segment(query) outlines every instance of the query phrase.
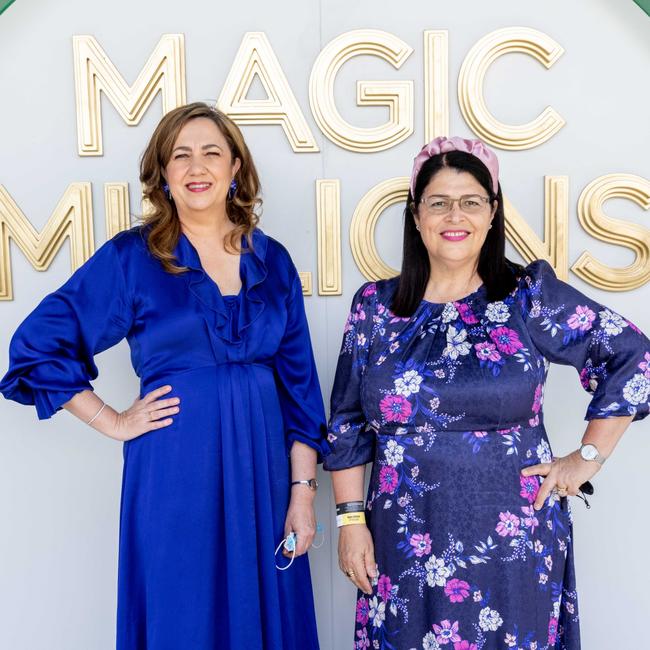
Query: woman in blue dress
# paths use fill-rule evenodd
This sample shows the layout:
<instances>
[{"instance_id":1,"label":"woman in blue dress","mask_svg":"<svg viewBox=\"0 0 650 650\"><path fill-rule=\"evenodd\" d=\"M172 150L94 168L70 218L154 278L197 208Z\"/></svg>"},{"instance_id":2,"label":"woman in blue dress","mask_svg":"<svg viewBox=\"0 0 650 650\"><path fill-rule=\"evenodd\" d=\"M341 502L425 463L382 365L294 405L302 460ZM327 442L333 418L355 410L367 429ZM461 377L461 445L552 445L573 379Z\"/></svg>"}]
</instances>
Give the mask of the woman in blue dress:
<instances>
[{"instance_id":1,"label":"woman in blue dress","mask_svg":"<svg viewBox=\"0 0 650 650\"><path fill-rule=\"evenodd\" d=\"M315 530L313 506L317 457L327 449L324 410L308 332L299 277L286 249L256 228L259 184L253 161L237 126L223 114L200 102L172 110L159 123L142 158L141 175L145 197L153 207L142 226L120 234L101 247L59 290L46 297L19 328L11 342L10 369L0 385L4 397L36 406L39 418L47 418L63 407L105 435L125 442L120 531L117 637L118 650L318 649L318 643L307 555ZM90 381L98 375L92 357L127 337L134 368L141 381L141 396L121 414L92 392ZM289 570L277 571L273 551L291 531L297 534L296 558Z\"/></svg>"},{"instance_id":2,"label":"woman in blue dress","mask_svg":"<svg viewBox=\"0 0 650 650\"><path fill-rule=\"evenodd\" d=\"M580 645L571 524L567 495L580 495L580 487L598 471L631 421L647 416L650 387L650 342L627 320L557 279L549 264L538 260L525 269L506 260L503 203L496 156L479 141L440 137L427 145L415 160L405 218L402 272L398 278L365 284L356 294L346 326L331 402L330 441L335 449L324 461L333 479L340 531L338 564L358 589L354 646L358 650L487 650L513 648L531 650L578 650ZM593 395L585 417L589 422L576 450L563 458L552 458L542 416L543 390L549 362L573 365L578 370L583 388ZM363 504L364 465L373 462L365 511Z\"/></svg>"}]
</instances>

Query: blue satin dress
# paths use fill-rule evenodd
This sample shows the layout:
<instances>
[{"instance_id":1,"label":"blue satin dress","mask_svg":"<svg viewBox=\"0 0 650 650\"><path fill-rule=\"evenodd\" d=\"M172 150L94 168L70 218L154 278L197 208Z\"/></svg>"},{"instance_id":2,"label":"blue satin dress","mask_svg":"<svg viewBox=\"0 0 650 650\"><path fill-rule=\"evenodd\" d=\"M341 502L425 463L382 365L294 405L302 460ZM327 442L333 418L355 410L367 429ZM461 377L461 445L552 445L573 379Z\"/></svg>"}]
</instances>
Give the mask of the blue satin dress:
<instances>
[{"instance_id":1,"label":"blue satin dress","mask_svg":"<svg viewBox=\"0 0 650 650\"><path fill-rule=\"evenodd\" d=\"M91 387L90 381L98 376L93 356L127 337L134 369L141 380L141 395L169 383L182 408L171 425L125 443L120 532L117 639L118 650L212 650L233 649L306 650L319 648L307 555L297 558L288 571L276 571L273 552L281 540L290 493L289 451L293 441L300 441L325 454L327 448L324 410L309 336L299 276L285 248L256 229L251 250L244 241L240 264L242 288L238 297L224 297L201 266L199 255L183 234L175 250L178 262L190 270L180 275L168 274L148 250L143 229L135 228L111 239L57 291L46 297L18 329L11 342L10 368L0 385L4 397L36 407L40 419L50 417L75 394Z\"/></svg>"}]
</instances>

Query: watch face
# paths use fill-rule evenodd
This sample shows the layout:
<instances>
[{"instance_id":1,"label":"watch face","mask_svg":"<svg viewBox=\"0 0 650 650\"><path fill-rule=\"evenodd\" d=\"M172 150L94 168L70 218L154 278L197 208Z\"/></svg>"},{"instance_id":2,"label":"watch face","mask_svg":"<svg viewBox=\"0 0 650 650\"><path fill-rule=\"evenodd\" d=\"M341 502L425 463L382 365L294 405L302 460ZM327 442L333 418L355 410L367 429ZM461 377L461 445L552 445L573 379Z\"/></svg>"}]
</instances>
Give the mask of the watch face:
<instances>
[{"instance_id":1,"label":"watch face","mask_svg":"<svg viewBox=\"0 0 650 650\"><path fill-rule=\"evenodd\" d=\"M318 486L318 481L317 483L316 479L310 479L309 482L309 487L313 490L317 490Z\"/></svg>"},{"instance_id":2,"label":"watch face","mask_svg":"<svg viewBox=\"0 0 650 650\"><path fill-rule=\"evenodd\" d=\"M585 444L581 449L581 456L586 460L594 460L598 455L598 451L595 446L590 444Z\"/></svg>"}]
</instances>

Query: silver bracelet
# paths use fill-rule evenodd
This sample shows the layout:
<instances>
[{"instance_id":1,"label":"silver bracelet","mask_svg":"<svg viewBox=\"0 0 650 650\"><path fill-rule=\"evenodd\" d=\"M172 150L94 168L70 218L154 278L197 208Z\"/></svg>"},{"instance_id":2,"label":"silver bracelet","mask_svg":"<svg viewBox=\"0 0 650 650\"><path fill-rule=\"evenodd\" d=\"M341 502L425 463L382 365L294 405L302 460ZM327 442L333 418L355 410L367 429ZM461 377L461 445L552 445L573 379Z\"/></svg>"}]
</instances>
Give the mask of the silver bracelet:
<instances>
[{"instance_id":1,"label":"silver bracelet","mask_svg":"<svg viewBox=\"0 0 650 650\"><path fill-rule=\"evenodd\" d=\"M103 402L102 405L97 413L88 421L87 422L88 425L92 424L99 416L102 412L106 406L106 403Z\"/></svg>"}]
</instances>

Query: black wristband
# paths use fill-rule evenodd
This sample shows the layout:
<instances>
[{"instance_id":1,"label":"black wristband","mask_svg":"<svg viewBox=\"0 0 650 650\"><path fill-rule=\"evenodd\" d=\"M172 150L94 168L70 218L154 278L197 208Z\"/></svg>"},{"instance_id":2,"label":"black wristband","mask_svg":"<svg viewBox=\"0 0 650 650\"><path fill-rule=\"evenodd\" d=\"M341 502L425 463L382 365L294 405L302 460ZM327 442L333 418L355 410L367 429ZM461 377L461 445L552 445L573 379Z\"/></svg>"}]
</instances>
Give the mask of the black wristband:
<instances>
[{"instance_id":1,"label":"black wristband","mask_svg":"<svg viewBox=\"0 0 650 650\"><path fill-rule=\"evenodd\" d=\"M361 512L365 512L364 501L352 501L350 502L345 502L336 504L336 514L339 515L350 513Z\"/></svg>"}]
</instances>

